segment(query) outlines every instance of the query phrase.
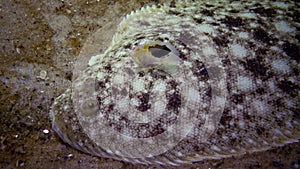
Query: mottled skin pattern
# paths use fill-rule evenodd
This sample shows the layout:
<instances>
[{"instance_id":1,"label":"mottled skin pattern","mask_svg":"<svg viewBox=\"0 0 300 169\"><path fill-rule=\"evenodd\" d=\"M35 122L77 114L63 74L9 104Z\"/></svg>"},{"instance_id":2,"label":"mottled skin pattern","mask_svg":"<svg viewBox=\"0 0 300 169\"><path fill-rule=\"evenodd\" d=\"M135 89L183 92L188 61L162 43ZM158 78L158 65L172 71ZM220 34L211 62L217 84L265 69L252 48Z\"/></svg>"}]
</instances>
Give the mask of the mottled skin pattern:
<instances>
[{"instance_id":1,"label":"mottled skin pattern","mask_svg":"<svg viewBox=\"0 0 300 169\"><path fill-rule=\"evenodd\" d=\"M107 157L137 163L171 165L176 165L209 159L218 159L263 150L297 141L300 137L299 82L299 5L292 1L278 2L254 2L248 1L230 2L217 2L189 1L166 4L162 6L143 9L128 16L120 23L111 45L105 52L92 58L85 70L80 70L73 82L73 87L56 99L51 112L54 128L62 139L74 147L85 152L102 157ZM108 138L105 134L100 132L103 127L102 123L106 123L110 129L132 138L152 138L167 131L169 126L174 125L175 134L180 128L179 118L188 114L194 126L186 135L179 134L175 146L168 147L167 152L151 152L154 147L144 147L138 154L134 149L136 143L129 139L124 141L129 145L111 145L103 147ZM131 56L131 52L140 45L149 43L149 41L168 42L179 51L180 64L175 72L169 72L156 66L150 67L139 67Z\"/></svg>"}]
</instances>

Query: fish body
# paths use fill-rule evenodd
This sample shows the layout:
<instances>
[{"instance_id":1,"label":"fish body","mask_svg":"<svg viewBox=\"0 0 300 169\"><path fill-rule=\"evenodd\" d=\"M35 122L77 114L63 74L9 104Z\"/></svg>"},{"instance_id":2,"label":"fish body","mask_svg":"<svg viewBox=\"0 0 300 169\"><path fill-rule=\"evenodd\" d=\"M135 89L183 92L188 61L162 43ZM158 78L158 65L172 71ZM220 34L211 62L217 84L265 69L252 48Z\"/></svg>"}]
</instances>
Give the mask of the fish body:
<instances>
[{"instance_id":1,"label":"fish body","mask_svg":"<svg viewBox=\"0 0 300 169\"><path fill-rule=\"evenodd\" d=\"M56 99L50 111L54 129L63 140L75 148L90 154L134 163L172 165L178 165L211 159L220 159L260 151L299 141L300 136L299 95L299 27L299 4L293 1L266 1L180 1L141 9L126 16L113 32L114 36L105 51L87 59L80 59L75 66L72 87ZM153 48L161 54L157 58L148 48ZM176 71L170 71L166 65L176 65Z\"/></svg>"}]
</instances>

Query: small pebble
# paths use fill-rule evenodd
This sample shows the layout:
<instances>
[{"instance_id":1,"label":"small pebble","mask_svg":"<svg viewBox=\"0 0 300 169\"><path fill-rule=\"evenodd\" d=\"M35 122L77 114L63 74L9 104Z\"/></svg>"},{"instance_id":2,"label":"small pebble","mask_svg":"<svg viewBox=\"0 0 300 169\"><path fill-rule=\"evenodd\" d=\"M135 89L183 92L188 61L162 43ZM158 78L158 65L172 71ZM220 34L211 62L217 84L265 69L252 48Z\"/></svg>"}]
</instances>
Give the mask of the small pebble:
<instances>
[{"instance_id":1,"label":"small pebble","mask_svg":"<svg viewBox=\"0 0 300 169\"><path fill-rule=\"evenodd\" d=\"M43 70L41 70L40 73L39 78L44 79L42 80L46 79L47 73L47 71Z\"/></svg>"},{"instance_id":2,"label":"small pebble","mask_svg":"<svg viewBox=\"0 0 300 169\"><path fill-rule=\"evenodd\" d=\"M16 48L17 53L20 54L20 48Z\"/></svg>"},{"instance_id":3,"label":"small pebble","mask_svg":"<svg viewBox=\"0 0 300 169\"><path fill-rule=\"evenodd\" d=\"M72 154L68 154L67 157L68 159L72 159L74 155Z\"/></svg>"},{"instance_id":4,"label":"small pebble","mask_svg":"<svg viewBox=\"0 0 300 169\"><path fill-rule=\"evenodd\" d=\"M44 134L48 134L49 132L49 130L45 129L43 131Z\"/></svg>"},{"instance_id":5,"label":"small pebble","mask_svg":"<svg viewBox=\"0 0 300 169\"><path fill-rule=\"evenodd\" d=\"M16 165L17 167L21 167L25 165L23 164L25 164L23 160L17 160Z\"/></svg>"}]
</instances>

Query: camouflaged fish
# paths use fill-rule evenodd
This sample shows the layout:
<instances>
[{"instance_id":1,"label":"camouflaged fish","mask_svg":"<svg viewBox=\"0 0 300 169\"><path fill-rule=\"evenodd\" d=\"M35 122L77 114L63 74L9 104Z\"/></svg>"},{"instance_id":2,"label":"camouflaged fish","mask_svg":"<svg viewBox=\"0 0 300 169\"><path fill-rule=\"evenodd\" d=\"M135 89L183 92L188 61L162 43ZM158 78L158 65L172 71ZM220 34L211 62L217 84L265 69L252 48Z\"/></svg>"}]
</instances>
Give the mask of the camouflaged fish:
<instances>
[{"instance_id":1,"label":"camouflaged fish","mask_svg":"<svg viewBox=\"0 0 300 169\"><path fill-rule=\"evenodd\" d=\"M147 7L127 15L117 26L108 29L113 36L110 41L96 40L99 34L95 33L89 42L90 48L86 47L80 54L73 73L72 87L56 99L51 110L53 128L64 141L77 149L96 156L116 159L133 163L171 165L178 165L210 159L220 159L264 150L298 141L300 137L299 94L299 62L300 58L299 47L299 4L293 1L219 1L209 2L197 1L178 1L152 7ZM103 51L90 57L93 44L100 47L96 51Z\"/></svg>"}]
</instances>

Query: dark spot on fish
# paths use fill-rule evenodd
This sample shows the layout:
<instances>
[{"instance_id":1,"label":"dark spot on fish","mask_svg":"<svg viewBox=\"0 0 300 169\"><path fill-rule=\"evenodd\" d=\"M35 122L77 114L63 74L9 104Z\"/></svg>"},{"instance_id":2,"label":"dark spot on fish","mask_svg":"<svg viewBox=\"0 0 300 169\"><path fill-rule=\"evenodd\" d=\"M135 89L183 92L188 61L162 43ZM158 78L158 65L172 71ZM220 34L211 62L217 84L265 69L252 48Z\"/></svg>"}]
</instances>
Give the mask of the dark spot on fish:
<instances>
[{"instance_id":1,"label":"dark spot on fish","mask_svg":"<svg viewBox=\"0 0 300 169\"><path fill-rule=\"evenodd\" d=\"M257 59L249 59L245 62L247 63L244 63L245 68L253 73L254 73L254 75L266 76L267 74L267 68Z\"/></svg>"},{"instance_id":2,"label":"dark spot on fish","mask_svg":"<svg viewBox=\"0 0 300 169\"><path fill-rule=\"evenodd\" d=\"M212 23L210 23L210 25L215 26L219 26L221 24L214 22Z\"/></svg>"},{"instance_id":3,"label":"dark spot on fish","mask_svg":"<svg viewBox=\"0 0 300 169\"><path fill-rule=\"evenodd\" d=\"M205 4L205 6L209 8L214 7L214 5L210 4Z\"/></svg>"},{"instance_id":4,"label":"dark spot on fish","mask_svg":"<svg viewBox=\"0 0 300 169\"><path fill-rule=\"evenodd\" d=\"M97 85L98 84L96 87L99 89L100 88L103 88L101 89L105 88L105 82L101 81L98 81Z\"/></svg>"},{"instance_id":5,"label":"dark spot on fish","mask_svg":"<svg viewBox=\"0 0 300 169\"><path fill-rule=\"evenodd\" d=\"M173 80L169 81L167 83L170 87L175 88L178 86L177 82Z\"/></svg>"},{"instance_id":6,"label":"dark spot on fish","mask_svg":"<svg viewBox=\"0 0 300 169\"><path fill-rule=\"evenodd\" d=\"M257 55L263 55L267 54L267 53L266 49L262 48L260 48L255 51Z\"/></svg>"},{"instance_id":7,"label":"dark spot on fish","mask_svg":"<svg viewBox=\"0 0 300 169\"><path fill-rule=\"evenodd\" d=\"M260 94L264 94L265 93L265 89L263 88L258 88L256 91L256 93Z\"/></svg>"},{"instance_id":8,"label":"dark spot on fish","mask_svg":"<svg viewBox=\"0 0 300 169\"><path fill-rule=\"evenodd\" d=\"M235 18L227 16L226 17L226 18L221 20L221 24L222 23L226 25L229 27L239 27L244 25L242 18L239 17Z\"/></svg>"},{"instance_id":9,"label":"dark spot on fish","mask_svg":"<svg viewBox=\"0 0 300 169\"><path fill-rule=\"evenodd\" d=\"M145 39L145 37L143 36L138 36L137 35L136 40Z\"/></svg>"},{"instance_id":10,"label":"dark spot on fish","mask_svg":"<svg viewBox=\"0 0 300 169\"><path fill-rule=\"evenodd\" d=\"M174 111L178 110L178 109L181 105L181 97L178 93L174 93L169 96L167 96L168 102L166 106L167 110L174 110L172 111L176 110Z\"/></svg>"},{"instance_id":11,"label":"dark spot on fish","mask_svg":"<svg viewBox=\"0 0 300 169\"><path fill-rule=\"evenodd\" d=\"M71 72L73 71L67 71L65 74L65 78L70 81L72 80L73 73Z\"/></svg>"},{"instance_id":12,"label":"dark spot on fish","mask_svg":"<svg viewBox=\"0 0 300 169\"><path fill-rule=\"evenodd\" d=\"M153 131L153 127L149 127L149 124L142 124L144 123L140 124L137 126L136 126L133 128L132 129L133 132L131 133L136 133L137 131L137 135L136 137L140 138L144 138L151 137L151 135L149 131Z\"/></svg>"},{"instance_id":13,"label":"dark spot on fish","mask_svg":"<svg viewBox=\"0 0 300 169\"><path fill-rule=\"evenodd\" d=\"M249 115L247 111L244 111L243 114L244 119L249 120L251 120L252 116Z\"/></svg>"},{"instance_id":14,"label":"dark spot on fish","mask_svg":"<svg viewBox=\"0 0 300 169\"><path fill-rule=\"evenodd\" d=\"M232 13L239 13L240 11L236 9L233 9L228 12Z\"/></svg>"},{"instance_id":15,"label":"dark spot on fish","mask_svg":"<svg viewBox=\"0 0 300 169\"><path fill-rule=\"evenodd\" d=\"M254 38L259 41L269 44L270 44L271 39L268 34L268 33L263 30L264 29L258 28L254 30L253 33Z\"/></svg>"},{"instance_id":16,"label":"dark spot on fish","mask_svg":"<svg viewBox=\"0 0 300 169\"><path fill-rule=\"evenodd\" d=\"M274 17L276 15L276 11L274 9L270 8L264 9L266 8L260 7L256 8L251 10L255 13L257 13L261 15L261 16L270 17Z\"/></svg>"},{"instance_id":17,"label":"dark spot on fish","mask_svg":"<svg viewBox=\"0 0 300 169\"><path fill-rule=\"evenodd\" d=\"M107 65L103 68L109 72L111 72L112 69L110 64Z\"/></svg>"},{"instance_id":18,"label":"dark spot on fish","mask_svg":"<svg viewBox=\"0 0 300 169\"><path fill-rule=\"evenodd\" d=\"M136 107L139 111L144 112L150 109L151 108L151 104L149 104L150 96L148 93L143 93L139 95L138 94L138 98L140 102L140 105Z\"/></svg>"},{"instance_id":19,"label":"dark spot on fish","mask_svg":"<svg viewBox=\"0 0 300 169\"><path fill-rule=\"evenodd\" d=\"M205 150L205 146L204 145L196 144L193 142L189 140L190 141L186 141L187 143L188 144L193 146L190 146L192 147L186 146L193 151L200 152L204 152ZM196 161L192 161L192 164L198 163Z\"/></svg>"},{"instance_id":20,"label":"dark spot on fish","mask_svg":"<svg viewBox=\"0 0 300 169\"><path fill-rule=\"evenodd\" d=\"M220 46L225 47L228 45L229 41L226 37L222 36L218 36L218 37L213 38L213 42L214 41L216 45Z\"/></svg>"},{"instance_id":21,"label":"dark spot on fish","mask_svg":"<svg viewBox=\"0 0 300 169\"><path fill-rule=\"evenodd\" d=\"M283 45L283 49L285 53L293 59L297 61L298 63L300 60L300 54L298 46L294 44L287 42L286 41Z\"/></svg>"},{"instance_id":22,"label":"dark spot on fish","mask_svg":"<svg viewBox=\"0 0 300 169\"><path fill-rule=\"evenodd\" d=\"M264 28L265 26L265 22L260 18L258 18L257 23L263 26Z\"/></svg>"},{"instance_id":23,"label":"dark spot on fish","mask_svg":"<svg viewBox=\"0 0 300 169\"><path fill-rule=\"evenodd\" d=\"M196 69L193 70L193 72L195 75L196 76L197 76L200 81L207 81L209 79L209 75L207 70L203 62L197 60L194 62Z\"/></svg>"},{"instance_id":24,"label":"dark spot on fish","mask_svg":"<svg viewBox=\"0 0 300 169\"><path fill-rule=\"evenodd\" d=\"M299 87L295 84L290 81L285 80L281 80L283 81L280 81L278 87L284 92L288 94L293 97L296 97L298 95Z\"/></svg>"},{"instance_id":25,"label":"dark spot on fish","mask_svg":"<svg viewBox=\"0 0 300 169\"><path fill-rule=\"evenodd\" d=\"M112 102L111 105L110 103L107 109L109 113L110 112L113 111L114 107L114 104Z\"/></svg>"},{"instance_id":26,"label":"dark spot on fish","mask_svg":"<svg viewBox=\"0 0 300 169\"><path fill-rule=\"evenodd\" d=\"M175 114L175 116L171 117L173 116L170 116L172 113L169 112L169 113L161 115L159 119L158 120L159 123L161 124L165 124L169 125L174 124L174 121L175 123L177 118L176 116L178 113L173 114L174 116Z\"/></svg>"},{"instance_id":27,"label":"dark spot on fish","mask_svg":"<svg viewBox=\"0 0 300 169\"><path fill-rule=\"evenodd\" d=\"M179 54L179 55L178 57L183 60L187 60L187 57L185 56L189 56L191 50L192 52L192 49L187 46L187 42L185 42L180 39L175 39L175 40L174 44L178 44L173 46L180 46L185 49L187 49L187 53L184 53L180 50L178 50ZM181 33L180 37L181 35L184 39L185 38L187 37L183 37L183 36ZM178 48L178 47L176 48L177 50Z\"/></svg>"},{"instance_id":28,"label":"dark spot on fish","mask_svg":"<svg viewBox=\"0 0 300 169\"><path fill-rule=\"evenodd\" d=\"M131 49L132 45L131 47L131 43L129 43L125 45L124 48L127 49Z\"/></svg>"},{"instance_id":29,"label":"dark spot on fish","mask_svg":"<svg viewBox=\"0 0 300 169\"><path fill-rule=\"evenodd\" d=\"M128 97L129 95L129 99L132 99L133 98L133 94L129 92Z\"/></svg>"},{"instance_id":30,"label":"dark spot on fish","mask_svg":"<svg viewBox=\"0 0 300 169\"><path fill-rule=\"evenodd\" d=\"M105 81L105 83L109 83L111 78L108 76L106 76Z\"/></svg>"},{"instance_id":31,"label":"dark spot on fish","mask_svg":"<svg viewBox=\"0 0 300 169\"><path fill-rule=\"evenodd\" d=\"M163 37L157 37L157 39L155 40L162 41L166 41L164 40L169 41L169 38L167 37L161 38Z\"/></svg>"},{"instance_id":32,"label":"dark spot on fish","mask_svg":"<svg viewBox=\"0 0 300 169\"><path fill-rule=\"evenodd\" d=\"M278 98L280 99L276 99L276 100L272 102L268 102L268 104L270 104L276 107L276 111L281 111L282 109L283 106L284 108L284 102L282 98ZM274 114L276 113L272 112L273 115L276 115Z\"/></svg>"},{"instance_id":33,"label":"dark spot on fish","mask_svg":"<svg viewBox=\"0 0 300 169\"><path fill-rule=\"evenodd\" d=\"M211 98L212 96L212 89L210 85L209 87L206 91L205 89L204 95L208 97L206 98Z\"/></svg>"},{"instance_id":34,"label":"dark spot on fish","mask_svg":"<svg viewBox=\"0 0 300 169\"><path fill-rule=\"evenodd\" d=\"M213 10L209 10L205 9L201 11L202 14L208 16L213 16L214 15L214 11Z\"/></svg>"},{"instance_id":35,"label":"dark spot on fish","mask_svg":"<svg viewBox=\"0 0 300 169\"><path fill-rule=\"evenodd\" d=\"M226 58L222 59L221 62L225 65L230 65L231 64L230 59Z\"/></svg>"},{"instance_id":36,"label":"dark spot on fish","mask_svg":"<svg viewBox=\"0 0 300 169\"><path fill-rule=\"evenodd\" d=\"M282 119L276 118L275 121L279 127L283 127L285 123L284 122Z\"/></svg>"},{"instance_id":37,"label":"dark spot on fish","mask_svg":"<svg viewBox=\"0 0 300 169\"><path fill-rule=\"evenodd\" d=\"M233 116L229 115L229 111L230 110L226 109L223 111L223 113L220 120L220 124L223 124L221 125L226 126L228 123L229 125L230 120L231 122L232 117Z\"/></svg>"},{"instance_id":38,"label":"dark spot on fish","mask_svg":"<svg viewBox=\"0 0 300 169\"><path fill-rule=\"evenodd\" d=\"M150 75L155 79L161 79L165 80L167 77L164 71L159 70L155 70L155 72L152 68L152 70L149 70Z\"/></svg>"},{"instance_id":39,"label":"dark spot on fish","mask_svg":"<svg viewBox=\"0 0 300 169\"><path fill-rule=\"evenodd\" d=\"M193 17L193 19L196 23L201 24L204 20L205 19L199 18L197 18Z\"/></svg>"},{"instance_id":40,"label":"dark spot on fish","mask_svg":"<svg viewBox=\"0 0 300 169\"><path fill-rule=\"evenodd\" d=\"M231 97L231 101L236 104L243 103L244 99L244 95L242 94L233 94Z\"/></svg>"},{"instance_id":41,"label":"dark spot on fish","mask_svg":"<svg viewBox=\"0 0 300 169\"><path fill-rule=\"evenodd\" d=\"M248 44L249 48L251 48L251 49L256 47L257 44L251 41L249 41Z\"/></svg>"},{"instance_id":42,"label":"dark spot on fish","mask_svg":"<svg viewBox=\"0 0 300 169\"><path fill-rule=\"evenodd\" d=\"M265 131L266 130L262 127L257 126L256 129L256 131L258 135L262 135Z\"/></svg>"},{"instance_id":43,"label":"dark spot on fish","mask_svg":"<svg viewBox=\"0 0 300 169\"><path fill-rule=\"evenodd\" d=\"M151 135L154 136L162 133L165 132L166 128L165 130L161 123L158 123L153 129L152 131L151 129Z\"/></svg>"},{"instance_id":44,"label":"dark spot on fish","mask_svg":"<svg viewBox=\"0 0 300 169\"><path fill-rule=\"evenodd\" d=\"M148 89L152 89L154 85L153 82L154 81L150 81L148 85Z\"/></svg>"},{"instance_id":45,"label":"dark spot on fish","mask_svg":"<svg viewBox=\"0 0 300 169\"><path fill-rule=\"evenodd\" d=\"M144 77L145 76L145 72L141 71L139 72L138 73L139 77Z\"/></svg>"}]
</instances>

